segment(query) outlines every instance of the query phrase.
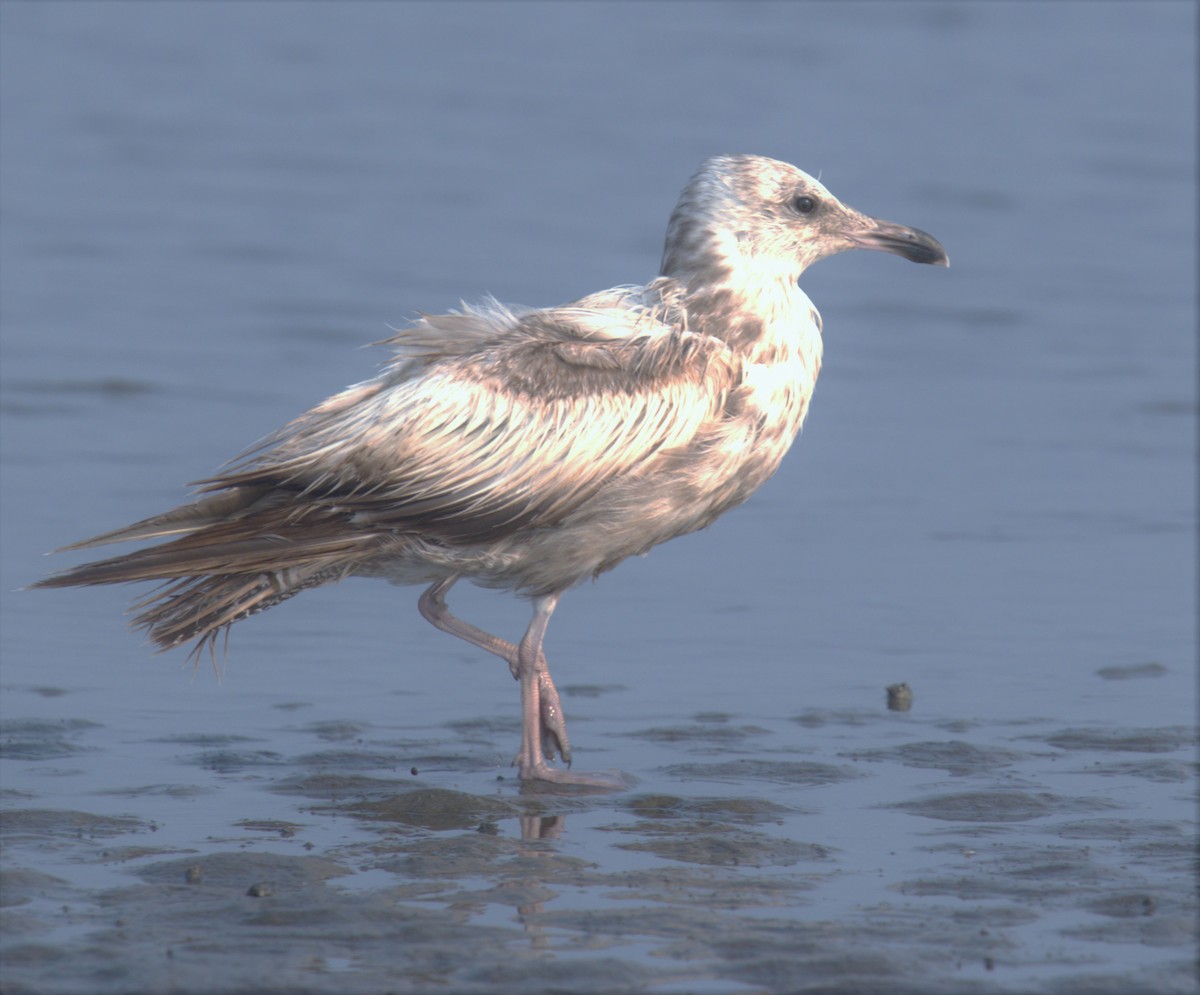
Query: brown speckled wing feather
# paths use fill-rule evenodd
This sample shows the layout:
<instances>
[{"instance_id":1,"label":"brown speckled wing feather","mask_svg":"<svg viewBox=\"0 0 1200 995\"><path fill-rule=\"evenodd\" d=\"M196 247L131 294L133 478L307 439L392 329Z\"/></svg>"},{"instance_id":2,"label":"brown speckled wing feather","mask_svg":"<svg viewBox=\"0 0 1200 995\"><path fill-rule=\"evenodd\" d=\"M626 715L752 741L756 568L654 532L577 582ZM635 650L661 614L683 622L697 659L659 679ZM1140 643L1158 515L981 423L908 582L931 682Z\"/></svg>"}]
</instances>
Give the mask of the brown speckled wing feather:
<instances>
[{"instance_id":1,"label":"brown speckled wing feather","mask_svg":"<svg viewBox=\"0 0 1200 995\"><path fill-rule=\"evenodd\" d=\"M522 528L551 526L610 481L634 471L656 452L686 446L720 411L739 374L737 364L722 341L664 327L628 338L588 340L572 334L573 325L553 322L554 312L539 312L471 354L448 356L367 390L360 386L354 404L336 404L336 399L296 420L271 445L225 473L204 482L206 489L250 488L299 497L309 513L324 504L354 530L410 530L451 542L482 543ZM285 497L274 513L287 516L289 502Z\"/></svg>"}]
</instances>

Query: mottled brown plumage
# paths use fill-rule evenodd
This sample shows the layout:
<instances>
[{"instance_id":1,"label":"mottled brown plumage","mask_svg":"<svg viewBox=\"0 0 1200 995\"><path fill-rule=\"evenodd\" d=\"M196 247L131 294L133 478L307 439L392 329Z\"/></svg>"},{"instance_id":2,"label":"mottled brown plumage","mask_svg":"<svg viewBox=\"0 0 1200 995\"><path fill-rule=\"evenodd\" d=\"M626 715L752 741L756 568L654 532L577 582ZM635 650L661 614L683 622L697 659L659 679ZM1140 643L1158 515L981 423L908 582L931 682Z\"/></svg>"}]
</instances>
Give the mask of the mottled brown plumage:
<instances>
[{"instance_id":1,"label":"mottled brown plumage","mask_svg":"<svg viewBox=\"0 0 1200 995\"><path fill-rule=\"evenodd\" d=\"M669 222L661 275L645 286L614 288L555 309L513 310L491 301L447 315L426 315L388 341L396 355L378 376L324 401L201 485L202 496L194 503L66 548L76 549L116 542L164 538L157 546L76 567L38 582L41 587L160 580L166 585L138 603L135 621L162 649L193 641L201 651L234 623L307 589L357 574L428 585L420 610L435 625L506 659L522 686L523 744L516 761L524 778L596 782L547 765L556 752L570 760L566 727L540 644L558 596L575 584L677 535L697 530L745 499L774 472L804 419L821 363L821 319L796 282L809 263L851 247L883 249L922 263L947 263L941 245L922 232L868 218L842 205L815 180L788 164L753 156L719 156L705 162L686 187ZM510 643L459 620L446 609L444 593L460 577L531 597L535 616L521 644Z\"/></svg>"}]
</instances>

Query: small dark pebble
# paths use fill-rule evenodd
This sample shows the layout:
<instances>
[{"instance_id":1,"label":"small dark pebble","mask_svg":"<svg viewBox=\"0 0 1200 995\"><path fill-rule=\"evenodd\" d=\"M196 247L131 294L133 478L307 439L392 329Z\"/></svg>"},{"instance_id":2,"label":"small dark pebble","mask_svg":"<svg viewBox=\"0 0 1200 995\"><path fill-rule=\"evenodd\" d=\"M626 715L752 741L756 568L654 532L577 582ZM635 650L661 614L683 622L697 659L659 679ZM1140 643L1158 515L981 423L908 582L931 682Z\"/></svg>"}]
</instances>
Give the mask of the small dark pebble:
<instances>
[{"instance_id":1,"label":"small dark pebble","mask_svg":"<svg viewBox=\"0 0 1200 995\"><path fill-rule=\"evenodd\" d=\"M417 766L412 766L410 769L410 774L413 776L418 776L419 772Z\"/></svg>"},{"instance_id":2,"label":"small dark pebble","mask_svg":"<svg viewBox=\"0 0 1200 995\"><path fill-rule=\"evenodd\" d=\"M266 883L257 883L250 886L245 894L250 897L267 897L274 893L270 884Z\"/></svg>"},{"instance_id":3,"label":"small dark pebble","mask_svg":"<svg viewBox=\"0 0 1200 995\"><path fill-rule=\"evenodd\" d=\"M898 711L907 711L911 708L913 701L913 692L907 683L903 682L887 686L887 706L889 710Z\"/></svg>"},{"instance_id":4,"label":"small dark pebble","mask_svg":"<svg viewBox=\"0 0 1200 995\"><path fill-rule=\"evenodd\" d=\"M489 820L485 820L478 826L476 831L481 834L494 836L499 835L499 828L496 822Z\"/></svg>"},{"instance_id":5,"label":"small dark pebble","mask_svg":"<svg viewBox=\"0 0 1200 995\"><path fill-rule=\"evenodd\" d=\"M990 956L984 957L984 966L987 971L993 971L995 967L994 959Z\"/></svg>"}]
</instances>

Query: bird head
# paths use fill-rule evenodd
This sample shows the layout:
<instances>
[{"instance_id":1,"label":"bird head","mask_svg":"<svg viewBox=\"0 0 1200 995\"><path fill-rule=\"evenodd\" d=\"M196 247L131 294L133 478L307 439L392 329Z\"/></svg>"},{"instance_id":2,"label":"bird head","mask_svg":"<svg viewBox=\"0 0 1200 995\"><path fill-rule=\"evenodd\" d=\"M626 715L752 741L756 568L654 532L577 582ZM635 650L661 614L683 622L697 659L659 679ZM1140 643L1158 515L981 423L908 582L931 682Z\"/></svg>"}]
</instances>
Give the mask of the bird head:
<instances>
[{"instance_id":1,"label":"bird head","mask_svg":"<svg viewBox=\"0 0 1200 995\"><path fill-rule=\"evenodd\" d=\"M948 265L947 253L937 240L921 230L870 217L840 202L819 181L788 163L753 155L720 155L705 160L686 186L669 221L661 272L665 276L716 283L731 278L782 279L793 283L807 267L818 260L849 249L869 249L895 253L917 263Z\"/></svg>"}]
</instances>

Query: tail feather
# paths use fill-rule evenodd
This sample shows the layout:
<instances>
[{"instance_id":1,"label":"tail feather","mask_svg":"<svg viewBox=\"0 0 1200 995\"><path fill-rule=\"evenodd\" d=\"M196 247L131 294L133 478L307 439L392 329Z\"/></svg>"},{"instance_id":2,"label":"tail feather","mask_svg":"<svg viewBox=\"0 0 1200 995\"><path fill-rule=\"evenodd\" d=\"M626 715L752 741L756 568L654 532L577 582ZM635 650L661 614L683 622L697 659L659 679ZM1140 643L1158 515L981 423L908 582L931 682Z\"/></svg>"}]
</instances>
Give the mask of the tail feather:
<instances>
[{"instance_id":1,"label":"tail feather","mask_svg":"<svg viewBox=\"0 0 1200 995\"><path fill-rule=\"evenodd\" d=\"M106 544L134 541L192 533L209 526L228 521L258 504L263 496L263 488L234 487L227 490L121 528L61 547L54 552L72 551Z\"/></svg>"},{"instance_id":2,"label":"tail feather","mask_svg":"<svg viewBox=\"0 0 1200 995\"><path fill-rule=\"evenodd\" d=\"M267 609L308 588L344 579L379 551L383 536L349 528L346 517L329 509L311 510L306 518L263 499L261 490L237 488L66 548L77 549L106 543L177 535L168 542L119 556L85 563L37 581L32 587L48 588L158 580L166 583L133 605L133 627L147 632L152 641L164 651L195 639L192 655L215 648L216 639L236 622Z\"/></svg>"},{"instance_id":3,"label":"tail feather","mask_svg":"<svg viewBox=\"0 0 1200 995\"><path fill-rule=\"evenodd\" d=\"M39 580L31 586L38 588L100 585L150 580L168 580L206 575L241 575L276 572L283 566L302 568L316 564L327 565L332 561L360 559L370 548L370 537L365 535L283 535L257 536L241 539L220 534L222 530L213 527L202 532L153 547L114 557L82 564Z\"/></svg>"},{"instance_id":4,"label":"tail feather","mask_svg":"<svg viewBox=\"0 0 1200 995\"><path fill-rule=\"evenodd\" d=\"M196 639L190 655L197 656L207 649L214 652L217 639L235 623L266 610L306 589L342 579L349 571L346 566L324 568L294 569L251 575L240 574L191 577L169 583L135 604L132 609L139 612L133 620L132 626L147 633L160 650L170 649Z\"/></svg>"}]
</instances>

